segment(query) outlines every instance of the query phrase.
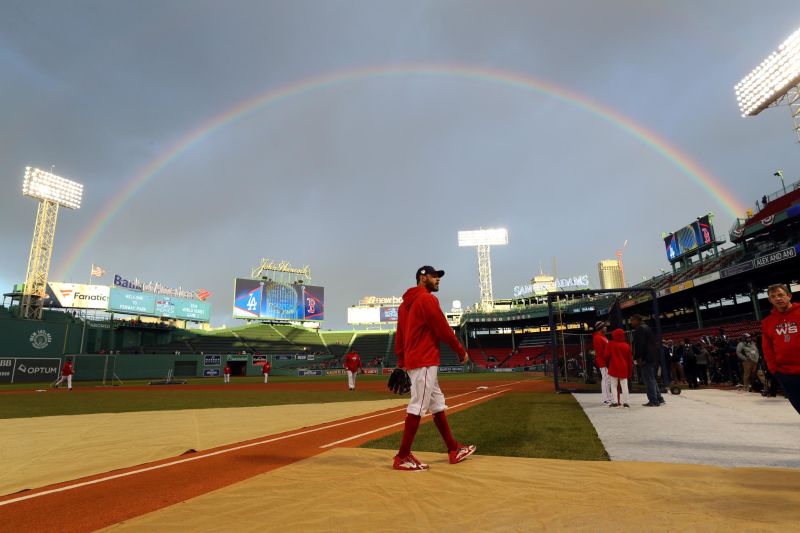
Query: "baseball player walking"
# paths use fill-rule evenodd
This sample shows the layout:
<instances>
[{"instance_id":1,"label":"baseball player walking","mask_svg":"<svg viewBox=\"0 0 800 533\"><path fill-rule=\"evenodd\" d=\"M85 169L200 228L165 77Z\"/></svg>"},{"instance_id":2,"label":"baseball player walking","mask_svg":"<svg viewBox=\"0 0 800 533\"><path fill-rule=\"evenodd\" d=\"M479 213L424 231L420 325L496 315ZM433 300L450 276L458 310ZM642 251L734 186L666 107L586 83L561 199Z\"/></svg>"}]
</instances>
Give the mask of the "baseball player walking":
<instances>
[{"instance_id":1,"label":"baseball player walking","mask_svg":"<svg viewBox=\"0 0 800 533\"><path fill-rule=\"evenodd\" d=\"M231 368L229 364L226 364L223 370L224 383L230 383L231 372Z\"/></svg>"},{"instance_id":2,"label":"baseball player walking","mask_svg":"<svg viewBox=\"0 0 800 533\"><path fill-rule=\"evenodd\" d=\"M350 351L345 357L344 363L347 373L349 390L355 390L356 378L358 371L362 369L362 364L359 355L354 351Z\"/></svg>"},{"instance_id":3,"label":"baseball player walking","mask_svg":"<svg viewBox=\"0 0 800 533\"><path fill-rule=\"evenodd\" d=\"M267 384L270 371L271 371L271 364L269 361L265 361L262 367L262 371L264 379L264 383Z\"/></svg>"},{"instance_id":4,"label":"baseball player walking","mask_svg":"<svg viewBox=\"0 0 800 533\"><path fill-rule=\"evenodd\" d=\"M416 271L417 285L405 291L399 311L395 343L395 350L398 360L398 367L407 370L411 382L410 399L400 448L394 459L393 468L402 471L417 471L429 469L428 465L421 462L410 452L422 416L427 412L431 412L435 424L447 447L450 463L454 464L463 461L477 450L475 445L462 446L452 436L445 412L445 398L438 384L438 372L440 361L440 342L444 342L457 353L462 364L468 363L469 358L467 352L456 338L440 307L439 300L431 293L439 291L440 280L445 273L430 266L423 266Z\"/></svg>"},{"instance_id":5,"label":"baseball player walking","mask_svg":"<svg viewBox=\"0 0 800 533\"><path fill-rule=\"evenodd\" d=\"M54 383L54 388L58 388L61 383L66 379L67 383L68 390L72 391L72 380L74 373L73 365L71 359L66 359L61 369L61 375L59 379Z\"/></svg>"}]
</instances>

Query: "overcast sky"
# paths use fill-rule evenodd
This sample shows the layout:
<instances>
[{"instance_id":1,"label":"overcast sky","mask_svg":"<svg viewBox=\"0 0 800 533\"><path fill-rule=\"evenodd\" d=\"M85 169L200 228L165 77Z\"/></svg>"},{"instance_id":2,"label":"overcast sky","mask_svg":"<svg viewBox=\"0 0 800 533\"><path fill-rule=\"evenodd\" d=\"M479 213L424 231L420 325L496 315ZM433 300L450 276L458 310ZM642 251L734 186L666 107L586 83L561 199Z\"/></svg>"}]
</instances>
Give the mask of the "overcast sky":
<instances>
[{"instance_id":1,"label":"overcast sky","mask_svg":"<svg viewBox=\"0 0 800 533\"><path fill-rule=\"evenodd\" d=\"M0 0L0 222L2 229L1 288L5 291L24 278L36 210L36 201L20 196L24 166L47 168L86 185L82 209L60 212L50 280L86 282L92 261L113 274L212 291L213 324L230 324L233 278L247 276L262 256L312 266L314 284L326 286L326 328L346 327L346 308L366 295L399 295L412 284L415 268L427 263L446 270L439 295L445 308L456 298L469 305L479 299L476 250L457 248L457 230L507 226L510 244L491 251L495 298L506 298L557 256L559 278L587 273L597 287L597 264L629 240L624 259L628 281L635 282L668 268L660 232L675 230L711 210L718 235L725 237L734 218L722 204L669 159L635 136L570 101L496 80L415 73L355 79L292 94L220 126L170 160L110 218L75 265L66 264L82 233L142 170L199 127L249 99L296 83L349 70L427 63L504 71L563 88L614 111L659 136L709 174L745 206L780 187L772 172L782 168L788 182L800 178L800 156L788 108L771 109L756 118L741 119L732 87L800 25L796 0L778 1L434 1L74 1Z\"/></svg>"}]
</instances>

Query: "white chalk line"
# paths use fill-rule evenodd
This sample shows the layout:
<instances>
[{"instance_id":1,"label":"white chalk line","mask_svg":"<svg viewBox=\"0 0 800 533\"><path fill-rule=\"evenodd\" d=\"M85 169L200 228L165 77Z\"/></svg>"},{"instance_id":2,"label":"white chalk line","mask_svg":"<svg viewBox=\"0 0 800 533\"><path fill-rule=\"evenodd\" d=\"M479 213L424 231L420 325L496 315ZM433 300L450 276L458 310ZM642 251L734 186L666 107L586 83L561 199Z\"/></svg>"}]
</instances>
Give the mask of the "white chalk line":
<instances>
[{"instance_id":1,"label":"white chalk line","mask_svg":"<svg viewBox=\"0 0 800 533\"><path fill-rule=\"evenodd\" d=\"M403 425L405 421L395 423L362 433L343 439L320 446L320 448L324 449L368 435L395 427ZM489 394L483 395L483 396L454 405L450 409L458 407L505 392L509 389L505 389ZM426 414L425 417L430 417L430 414Z\"/></svg>"}]
</instances>

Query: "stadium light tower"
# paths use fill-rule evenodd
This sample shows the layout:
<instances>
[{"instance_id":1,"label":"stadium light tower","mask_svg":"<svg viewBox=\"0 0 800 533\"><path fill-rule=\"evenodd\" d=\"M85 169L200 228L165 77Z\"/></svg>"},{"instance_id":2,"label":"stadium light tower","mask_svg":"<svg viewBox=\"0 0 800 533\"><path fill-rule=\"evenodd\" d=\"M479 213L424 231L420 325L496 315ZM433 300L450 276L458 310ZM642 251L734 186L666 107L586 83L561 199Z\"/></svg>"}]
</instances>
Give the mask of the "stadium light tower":
<instances>
[{"instance_id":1,"label":"stadium light tower","mask_svg":"<svg viewBox=\"0 0 800 533\"><path fill-rule=\"evenodd\" d=\"M29 257L21 306L21 318L41 320L55 233L59 205L71 209L79 209L82 198L83 185L36 168L26 167L23 182L23 195L39 200L38 210Z\"/></svg>"},{"instance_id":2,"label":"stadium light tower","mask_svg":"<svg viewBox=\"0 0 800 533\"><path fill-rule=\"evenodd\" d=\"M757 115L766 108L785 103L789 106L793 120L796 137L800 143L800 28L788 38L758 66L735 86L736 97L743 117Z\"/></svg>"},{"instance_id":3,"label":"stadium light tower","mask_svg":"<svg viewBox=\"0 0 800 533\"><path fill-rule=\"evenodd\" d=\"M493 298L491 272L490 250L490 246L495 245L504 245L508 244L508 233L506 228L499 229L485 229L458 232L458 243L459 247L468 247L477 246L480 290L480 308L485 311L491 311L493 307Z\"/></svg>"}]
</instances>

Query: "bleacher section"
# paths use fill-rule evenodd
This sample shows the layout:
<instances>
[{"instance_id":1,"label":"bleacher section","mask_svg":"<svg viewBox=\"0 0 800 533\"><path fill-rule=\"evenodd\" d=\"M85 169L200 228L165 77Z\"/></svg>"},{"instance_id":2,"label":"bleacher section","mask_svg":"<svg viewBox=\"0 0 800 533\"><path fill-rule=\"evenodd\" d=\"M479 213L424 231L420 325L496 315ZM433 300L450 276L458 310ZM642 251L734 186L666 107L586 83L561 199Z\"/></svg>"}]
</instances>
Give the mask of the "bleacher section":
<instances>
[{"instance_id":1,"label":"bleacher section","mask_svg":"<svg viewBox=\"0 0 800 533\"><path fill-rule=\"evenodd\" d=\"M330 354L336 357L342 357L347 351L355 335L354 331L340 332L330 331L332 332L321 332L321 338Z\"/></svg>"},{"instance_id":2,"label":"bleacher section","mask_svg":"<svg viewBox=\"0 0 800 533\"><path fill-rule=\"evenodd\" d=\"M760 322L753 320L742 320L740 321L720 324L700 329L696 328L667 332L663 333L662 337L667 340L671 340L675 343L682 343L685 338L689 338L692 343L699 342L701 338L706 336L711 337L717 336L720 328L724 329L726 336L730 339L736 339L745 333L756 334L760 331Z\"/></svg>"},{"instance_id":3,"label":"bleacher section","mask_svg":"<svg viewBox=\"0 0 800 533\"><path fill-rule=\"evenodd\" d=\"M390 343L392 336L387 332L357 332L355 339L352 344L352 350L359 354L362 362L365 366L371 361L377 358L385 361L390 349Z\"/></svg>"}]
</instances>

